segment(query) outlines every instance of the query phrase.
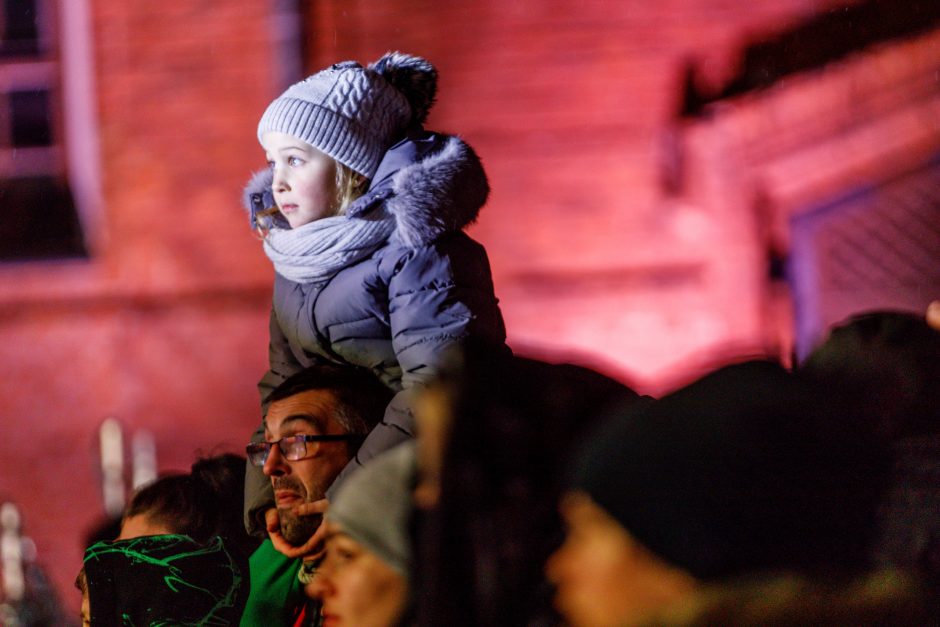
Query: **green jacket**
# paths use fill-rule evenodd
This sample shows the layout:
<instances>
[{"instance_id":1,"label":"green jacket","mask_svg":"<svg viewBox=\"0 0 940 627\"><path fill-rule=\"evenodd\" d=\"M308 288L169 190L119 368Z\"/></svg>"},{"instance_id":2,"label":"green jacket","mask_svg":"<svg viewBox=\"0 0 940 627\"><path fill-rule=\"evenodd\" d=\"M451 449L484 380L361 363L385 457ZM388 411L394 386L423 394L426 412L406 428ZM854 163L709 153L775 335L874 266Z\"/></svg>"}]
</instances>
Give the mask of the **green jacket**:
<instances>
[{"instance_id":1,"label":"green jacket","mask_svg":"<svg viewBox=\"0 0 940 627\"><path fill-rule=\"evenodd\" d=\"M306 604L303 588L297 576L301 565L301 560L288 558L275 549L271 541L267 538L251 556L249 560L250 578L250 591L246 606L240 623L241 627L272 627L281 626L292 627Z\"/></svg>"}]
</instances>

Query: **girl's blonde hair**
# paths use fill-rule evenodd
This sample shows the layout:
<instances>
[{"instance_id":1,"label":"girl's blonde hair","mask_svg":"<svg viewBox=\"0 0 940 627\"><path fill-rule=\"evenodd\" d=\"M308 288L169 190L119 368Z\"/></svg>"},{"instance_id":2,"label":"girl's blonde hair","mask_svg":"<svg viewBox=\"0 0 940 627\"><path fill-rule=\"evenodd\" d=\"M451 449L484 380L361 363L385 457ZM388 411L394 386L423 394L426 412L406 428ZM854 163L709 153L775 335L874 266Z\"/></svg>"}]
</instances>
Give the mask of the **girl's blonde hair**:
<instances>
[{"instance_id":1,"label":"girl's blonde hair","mask_svg":"<svg viewBox=\"0 0 940 627\"><path fill-rule=\"evenodd\" d=\"M336 173L335 174L334 215L344 215L347 208L356 200L363 195L369 184L369 179L343 164L334 160ZM270 228L264 225L271 223L265 219L279 214L278 206L274 205L257 213L257 225L256 230L261 238L265 238Z\"/></svg>"},{"instance_id":2,"label":"girl's blonde hair","mask_svg":"<svg viewBox=\"0 0 940 627\"><path fill-rule=\"evenodd\" d=\"M368 186L369 179L336 160L336 215L343 215L347 207L360 197L362 196Z\"/></svg>"}]
</instances>

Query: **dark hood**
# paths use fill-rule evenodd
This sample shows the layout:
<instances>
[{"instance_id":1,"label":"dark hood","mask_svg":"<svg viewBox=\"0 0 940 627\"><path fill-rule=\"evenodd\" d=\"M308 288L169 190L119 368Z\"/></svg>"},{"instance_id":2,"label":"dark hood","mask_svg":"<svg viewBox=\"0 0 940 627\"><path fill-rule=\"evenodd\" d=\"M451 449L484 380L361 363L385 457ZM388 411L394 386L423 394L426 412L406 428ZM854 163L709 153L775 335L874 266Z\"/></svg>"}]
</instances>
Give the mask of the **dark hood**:
<instances>
[{"instance_id":1,"label":"dark hood","mask_svg":"<svg viewBox=\"0 0 940 627\"><path fill-rule=\"evenodd\" d=\"M248 560L229 551L218 535L203 545L184 535L157 535L95 544L86 550L84 562L93 625L228 625L237 623L244 608L248 593Z\"/></svg>"}]
</instances>

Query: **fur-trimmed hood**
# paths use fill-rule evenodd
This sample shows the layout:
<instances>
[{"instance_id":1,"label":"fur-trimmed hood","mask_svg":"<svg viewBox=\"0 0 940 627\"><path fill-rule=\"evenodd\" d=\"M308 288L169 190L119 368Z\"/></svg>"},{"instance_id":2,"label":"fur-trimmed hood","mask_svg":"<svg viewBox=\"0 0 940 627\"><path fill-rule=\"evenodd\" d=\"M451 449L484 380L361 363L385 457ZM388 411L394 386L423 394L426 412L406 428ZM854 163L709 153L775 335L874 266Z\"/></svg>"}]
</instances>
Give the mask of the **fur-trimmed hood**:
<instances>
[{"instance_id":1,"label":"fur-trimmed hood","mask_svg":"<svg viewBox=\"0 0 940 627\"><path fill-rule=\"evenodd\" d=\"M481 162L471 147L458 137L420 131L412 134L389 149L380 164L368 191L347 209L346 216L353 220L381 207L395 218L396 228L392 237L407 247L419 247L433 241L445 233L460 231L475 221L488 196L489 187ZM256 215L258 211L275 206L271 188L273 177L270 168L255 173L243 191L243 204L250 214L252 227L256 227ZM273 226L286 228L286 220L278 215Z\"/></svg>"}]
</instances>

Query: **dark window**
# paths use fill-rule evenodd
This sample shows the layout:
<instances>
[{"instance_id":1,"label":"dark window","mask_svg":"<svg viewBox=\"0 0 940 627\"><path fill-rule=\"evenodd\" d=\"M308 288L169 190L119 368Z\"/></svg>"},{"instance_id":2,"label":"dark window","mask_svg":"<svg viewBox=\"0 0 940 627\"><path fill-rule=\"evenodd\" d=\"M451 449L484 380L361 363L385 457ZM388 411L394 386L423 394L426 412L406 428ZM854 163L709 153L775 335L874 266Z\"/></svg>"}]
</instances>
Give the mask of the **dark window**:
<instances>
[{"instance_id":1,"label":"dark window","mask_svg":"<svg viewBox=\"0 0 940 627\"><path fill-rule=\"evenodd\" d=\"M0 260L16 261L84 256L86 252L81 226L66 174L64 135L59 115L62 110L60 80L61 68L52 28L56 0L0 0L2 7L0 18L0 74L3 78L0 94L0 194Z\"/></svg>"},{"instance_id":2,"label":"dark window","mask_svg":"<svg viewBox=\"0 0 940 627\"><path fill-rule=\"evenodd\" d=\"M9 55L18 55L37 54L40 49L40 30L37 0L3 0L2 29L0 36L0 54Z\"/></svg>"},{"instance_id":3,"label":"dark window","mask_svg":"<svg viewBox=\"0 0 940 627\"><path fill-rule=\"evenodd\" d=\"M10 132L12 147L49 146L53 144L49 91L45 89L37 89L28 91L13 91L8 94L9 99L10 117L12 125Z\"/></svg>"},{"instance_id":4,"label":"dark window","mask_svg":"<svg viewBox=\"0 0 940 627\"><path fill-rule=\"evenodd\" d=\"M9 260L43 259L72 256L84 256L85 250L81 230L76 218L68 185L56 177L31 177L0 180L0 207L2 211L0 222L0 257Z\"/></svg>"},{"instance_id":5,"label":"dark window","mask_svg":"<svg viewBox=\"0 0 940 627\"><path fill-rule=\"evenodd\" d=\"M856 190L830 202L798 212L791 221L792 245L787 271L796 307L798 357L804 358L830 327L853 313L875 309L893 309L922 313L940 285L940 186L940 154L920 168L878 185Z\"/></svg>"}]
</instances>

